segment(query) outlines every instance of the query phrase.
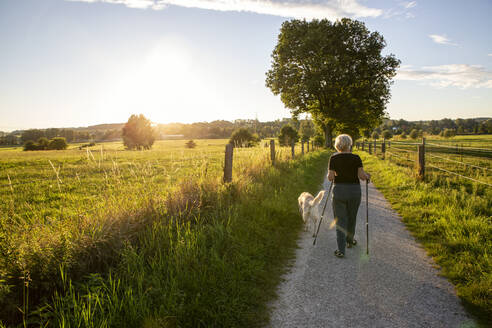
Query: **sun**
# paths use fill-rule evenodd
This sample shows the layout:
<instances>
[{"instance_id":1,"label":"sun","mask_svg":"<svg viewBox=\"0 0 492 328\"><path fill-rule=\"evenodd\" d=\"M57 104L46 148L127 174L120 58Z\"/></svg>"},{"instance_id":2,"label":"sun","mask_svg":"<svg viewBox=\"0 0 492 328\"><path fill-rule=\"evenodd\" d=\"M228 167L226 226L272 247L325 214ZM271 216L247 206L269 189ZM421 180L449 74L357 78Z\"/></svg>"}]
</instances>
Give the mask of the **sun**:
<instances>
[{"instance_id":1,"label":"sun","mask_svg":"<svg viewBox=\"0 0 492 328\"><path fill-rule=\"evenodd\" d=\"M115 113L123 111L134 113L143 113L155 122L178 122L189 121L190 117L204 116L203 110L208 103L212 103L210 86L203 82L203 77L200 72L200 68L195 65L193 54L184 44L171 40L160 41L145 54L136 60L137 64L132 67L126 67L124 76L114 83L107 106L111 108Z\"/></svg>"}]
</instances>

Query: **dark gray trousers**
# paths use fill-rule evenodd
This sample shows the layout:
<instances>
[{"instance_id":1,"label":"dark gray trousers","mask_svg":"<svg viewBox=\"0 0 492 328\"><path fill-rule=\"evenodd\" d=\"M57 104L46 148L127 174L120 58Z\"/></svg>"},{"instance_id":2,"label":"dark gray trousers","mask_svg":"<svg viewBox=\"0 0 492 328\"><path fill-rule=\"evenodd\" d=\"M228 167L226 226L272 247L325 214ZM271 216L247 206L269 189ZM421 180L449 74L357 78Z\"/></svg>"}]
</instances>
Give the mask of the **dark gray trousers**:
<instances>
[{"instance_id":1,"label":"dark gray trousers","mask_svg":"<svg viewBox=\"0 0 492 328\"><path fill-rule=\"evenodd\" d=\"M361 200L361 191L360 184L349 184L339 183L334 185L333 191L332 204L333 211L336 222L336 230L338 250L343 253L345 253L346 242L353 242L355 230L357 213Z\"/></svg>"}]
</instances>

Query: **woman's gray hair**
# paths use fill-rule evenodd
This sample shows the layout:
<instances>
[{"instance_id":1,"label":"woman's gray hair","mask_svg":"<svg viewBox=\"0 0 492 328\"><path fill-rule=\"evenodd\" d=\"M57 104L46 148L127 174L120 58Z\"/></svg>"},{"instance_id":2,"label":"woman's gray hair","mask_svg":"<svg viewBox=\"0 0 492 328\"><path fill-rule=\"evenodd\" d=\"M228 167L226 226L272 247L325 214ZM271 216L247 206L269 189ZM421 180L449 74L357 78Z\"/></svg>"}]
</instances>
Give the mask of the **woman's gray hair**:
<instances>
[{"instance_id":1,"label":"woman's gray hair","mask_svg":"<svg viewBox=\"0 0 492 328\"><path fill-rule=\"evenodd\" d=\"M335 148L340 152L350 150L350 148L352 145L352 138L347 134L342 134L338 136L337 137L335 141Z\"/></svg>"}]
</instances>

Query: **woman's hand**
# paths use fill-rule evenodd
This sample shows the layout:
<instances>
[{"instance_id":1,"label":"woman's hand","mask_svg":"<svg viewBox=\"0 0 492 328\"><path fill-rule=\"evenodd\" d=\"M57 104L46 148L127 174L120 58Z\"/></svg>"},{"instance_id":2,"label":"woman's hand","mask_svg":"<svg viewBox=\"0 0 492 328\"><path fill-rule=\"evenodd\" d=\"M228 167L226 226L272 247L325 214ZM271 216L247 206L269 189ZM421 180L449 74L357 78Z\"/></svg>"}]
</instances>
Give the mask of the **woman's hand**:
<instances>
[{"instance_id":1,"label":"woman's hand","mask_svg":"<svg viewBox=\"0 0 492 328\"><path fill-rule=\"evenodd\" d=\"M371 176L370 174L364 171L362 167L359 167L358 172L358 178L361 180L366 181L364 180L369 180Z\"/></svg>"},{"instance_id":2,"label":"woman's hand","mask_svg":"<svg viewBox=\"0 0 492 328\"><path fill-rule=\"evenodd\" d=\"M328 180L330 181L334 181L336 174L336 172L331 170L329 170L327 177Z\"/></svg>"}]
</instances>

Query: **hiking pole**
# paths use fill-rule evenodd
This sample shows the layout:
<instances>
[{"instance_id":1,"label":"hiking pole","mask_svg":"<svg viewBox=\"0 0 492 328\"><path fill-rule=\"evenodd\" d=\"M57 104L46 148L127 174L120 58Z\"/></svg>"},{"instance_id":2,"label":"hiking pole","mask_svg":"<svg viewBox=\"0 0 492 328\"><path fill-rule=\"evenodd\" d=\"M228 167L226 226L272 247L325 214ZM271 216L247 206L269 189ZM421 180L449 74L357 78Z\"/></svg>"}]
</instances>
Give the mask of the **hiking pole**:
<instances>
[{"instance_id":1,"label":"hiking pole","mask_svg":"<svg viewBox=\"0 0 492 328\"><path fill-rule=\"evenodd\" d=\"M333 184L333 180L330 185L328 193L325 204L323 208L322 214L320 220L315 236L314 240L313 241L313 245L315 245L319 231L324 215L325 210L328 202L329 201L329 197L332 189Z\"/></svg>"},{"instance_id":2,"label":"hiking pole","mask_svg":"<svg viewBox=\"0 0 492 328\"><path fill-rule=\"evenodd\" d=\"M368 187L369 179L366 179L366 253L368 256L369 252L369 234L368 217L368 212L369 214L368 207Z\"/></svg>"}]
</instances>

